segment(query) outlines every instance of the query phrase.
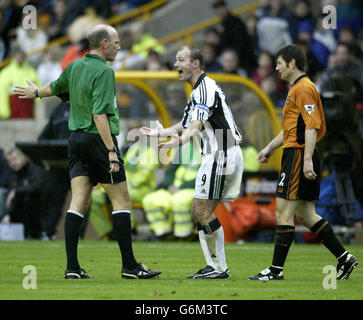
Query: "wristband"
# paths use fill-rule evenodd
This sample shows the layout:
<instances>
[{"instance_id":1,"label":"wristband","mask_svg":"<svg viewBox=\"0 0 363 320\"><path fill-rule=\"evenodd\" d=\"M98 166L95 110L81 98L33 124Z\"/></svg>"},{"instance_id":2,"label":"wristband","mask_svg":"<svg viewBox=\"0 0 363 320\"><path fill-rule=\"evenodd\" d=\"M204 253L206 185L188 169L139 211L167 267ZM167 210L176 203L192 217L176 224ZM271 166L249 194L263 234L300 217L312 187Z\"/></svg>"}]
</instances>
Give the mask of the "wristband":
<instances>
[{"instance_id":1,"label":"wristband","mask_svg":"<svg viewBox=\"0 0 363 320\"><path fill-rule=\"evenodd\" d=\"M39 97L38 92L38 88L36 88L33 93L34 93L35 97L38 98Z\"/></svg>"},{"instance_id":2,"label":"wristband","mask_svg":"<svg viewBox=\"0 0 363 320\"><path fill-rule=\"evenodd\" d=\"M116 146L113 146L112 149L107 149L109 153L113 152L117 153L118 150Z\"/></svg>"}]
</instances>

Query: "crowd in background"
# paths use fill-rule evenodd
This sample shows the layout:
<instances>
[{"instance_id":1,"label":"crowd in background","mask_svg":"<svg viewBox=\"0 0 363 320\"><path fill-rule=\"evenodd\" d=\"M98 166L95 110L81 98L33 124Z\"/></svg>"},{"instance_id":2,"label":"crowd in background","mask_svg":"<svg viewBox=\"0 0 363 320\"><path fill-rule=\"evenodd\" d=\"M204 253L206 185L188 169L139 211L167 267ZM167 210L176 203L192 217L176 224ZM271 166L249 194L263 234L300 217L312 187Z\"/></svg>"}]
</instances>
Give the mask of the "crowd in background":
<instances>
[{"instance_id":1,"label":"crowd in background","mask_svg":"<svg viewBox=\"0 0 363 320\"><path fill-rule=\"evenodd\" d=\"M306 72L316 85L326 107L328 130L325 146L320 146L330 174L340 162L349 163L345 166L351 174L358 206L363 203L363 185L359 178L363 173L363 89L363 3L358 0L322 1L318 3L307 0L260 0L256 11L240 18L232 14L227 1L213 1L213 10L221 19L221 23L203 31L202 40L198 43L202 48L206 72L228 73L250 78L268 95L277 110L283 107L288 88L287 84L282 82L275 71L275 53L284 45L295 43L303 47L307 56ZM20 101L9 94L14 84L25 84L27 79L40 86L56 79L69 63L89 52L85 31L99 23L104 23L109 17L124 13L146 3L151 0L111 0L107 1L93 0L72 1L62 0L33 0L26 2L37 7L37 28L25 30L21 25L23 2L14 0L0 0L0 61L9 57L10 62L0 70L0 119L19 118L33 118L33 101ZM145 23L138 21L129 21L119 29L121 48L112 66L113 70L140 69L153 71L173 69L174 60L167 54L168 47L159 44L157 39L145 28ZM0 216L16 206L15 195L20 191L14 187L19 185L33 186L31 193L39 196L39 178L32 184L28 178L21 180L18 174L26 172L30 177L36 168L24 158L19 160L22 164L21 169L14 169L10 158L22 157L15 151L13 155L0 155L1 166L0 199ZM155 111L143 92L131 85L119 85L117 100L121 117L134 119L155 118ZM164 97L170 107L169 111L171 119L180 119L185 101L184 87L172 84L168 86ZM42 48L50 41L66 35L70 36L70 44L59 47L53 47L45 53L39 53L26 57L29 53ZM334 20L327 20L329 13L323 12L324 6L333 3L337 9L336 28L326 28ZM49 123L66 123L67 106L60 104L52 116L60 119ZM46 232L47 237L54 236L58 216L52 218L52 230ZM45 231L46 219L41 218L43 222L30 229ZM356 221L363 221L362 208L358 207ZM339 159L331 164L332 154L340 154ZM63 179L67 191L69 181ZM332 144L336 146L335 152L331 150ZM9 178L15 173L15 178Z\"/></svg>"}]
</instances>

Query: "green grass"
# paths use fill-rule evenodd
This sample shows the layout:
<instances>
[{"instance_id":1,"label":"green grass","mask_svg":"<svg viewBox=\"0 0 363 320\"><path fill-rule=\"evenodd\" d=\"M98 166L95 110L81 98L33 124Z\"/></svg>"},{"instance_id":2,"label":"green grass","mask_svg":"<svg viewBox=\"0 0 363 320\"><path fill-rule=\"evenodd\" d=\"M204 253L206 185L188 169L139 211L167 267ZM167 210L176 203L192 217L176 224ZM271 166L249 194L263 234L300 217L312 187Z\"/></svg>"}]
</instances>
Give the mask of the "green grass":
<instances>
[{"instance_id":1,"label":"green grass","mask_svg":"<svg viewBox=\"0 0 363 320\"><path fill-rule=\"evenodd\" d=\"M200 300L287 299L320 300L363 299L363 273L361 267L356 268L348 281L338 281L336 289L324 290L322 283L325 276L322 269L327 265L336 265L336 259L321 245L308 245L296 244L292 246L285 267L285 281L258 282L246 280L248 276L257 273L271 263L273 244L226 244L226 254L232 278L224 280L190 280L185 278L205 265L199 243L178 243L134 242L135 256L151 268L161 270L162 274L158 279L144 280L125 280L120 277L121 261L117 243L98 241L81 241L79 248L79 259L83 268L95 278L88 280L64 280L65 258L64 242L60 241L24 241L22 242L0 242L0 299L23 300L33 299L37 300L52 299L72 300L76 299L163 300ZM36 266L37 276L37 289L23 289L24 276L23 267L27 265ZM363 262L363 245L346 246L359 260Z\"/></svg>"}]
</instances>

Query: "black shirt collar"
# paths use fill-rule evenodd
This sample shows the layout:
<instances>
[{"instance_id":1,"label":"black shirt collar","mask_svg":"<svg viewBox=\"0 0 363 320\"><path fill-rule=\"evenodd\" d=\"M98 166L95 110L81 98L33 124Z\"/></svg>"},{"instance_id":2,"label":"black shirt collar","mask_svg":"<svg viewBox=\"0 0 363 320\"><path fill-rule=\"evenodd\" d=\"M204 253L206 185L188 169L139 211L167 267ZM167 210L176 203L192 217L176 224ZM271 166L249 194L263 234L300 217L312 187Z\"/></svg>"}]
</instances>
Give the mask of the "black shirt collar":
<instances>
[{"instance_id":1,"label":"black shirt collar","mask_svg":"<svg viewBox=\"0 0 363 320\"><path fill-rule=\"evenodd\" d=\"M201 81L206 77L206 73L203 73L198 79L193 88L193 89L197 88Z\"/></svg>"},{"instance_id":2,"label":"black shirt collar","mask_svg":"<svg viewBox=\"0 0 363 320\"><path fill-rule=\"evenodd\" d=\"M305 77L308 77L306 76L308 75L304 74L300 76L293 82L292 87L294 85L300 80Z\"/></svg>"}]
</instances>

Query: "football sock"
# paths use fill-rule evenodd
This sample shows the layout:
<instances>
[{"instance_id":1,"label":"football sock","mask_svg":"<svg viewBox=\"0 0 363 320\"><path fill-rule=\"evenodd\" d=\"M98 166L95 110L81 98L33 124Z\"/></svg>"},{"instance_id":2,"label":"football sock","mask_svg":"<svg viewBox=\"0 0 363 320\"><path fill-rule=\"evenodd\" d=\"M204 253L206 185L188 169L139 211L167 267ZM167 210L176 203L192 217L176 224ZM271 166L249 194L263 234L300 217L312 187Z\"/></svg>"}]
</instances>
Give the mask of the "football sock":
<instances>
[{"instance_id":1,"label":"football sock","mask_svg":"<svg viewBox=\"0 0 363 320\"><path fill-rule=\"evenodd\" d=\"M215 264L217 271L224 272L227 268L226 260L225 256L224 247L224 234L223 229L217 217L215 219L208 223L203 226L203 230L206 241L211 257Z\"/></svg>"},{"instance_id":2,"label":"football sock","mask_svg":"<svg viewBox=\"0 0 363 320\"><path fill-rule=\"evenodd\" d=\"M118 211L112 211L112 218L114 229L114 233L119 246L121 252L122 262L122 266L129 270L133 270L138 266L133 253L132 242L131 222L130 215L130 211L126 210L122 210Z\"/></svg>"},{"instance_id":3,"label":"football sock","mask_svg":"<svg viewBox=\"0 0 363 320\"><path fill-rule=\"evenodd\" d=\"M209 251L207 243L205 237L204 232L200 224L198 222L196 225L198 231L200 246L201 244L202 251L206 261L207 265L209 265L216 269L215 265L212 259L210 251Z\"/></svg>"},{"instance_id":4,"label":"football sock","mask_svg":"<svg viewBox=\"0 0 363 320\"><path fill-rule=\"evenodd\" d=\"M65 219L65 243L67 259L67 269L74 271L81 269L78 261L77 253L78 243L80 235L80 231L81 225L83 221L83 214L72 210L68 210Z\"/></svg>"},{"instance_id":5,"label":"football sock","mask_svg":"<svg viewBox=\"0 0 363 320\"><path fill-rule=\"evenodd\" d=\"M311 231L328 249L339 261L344 261L348 252L346 252L344 248L340 242L337 238L332 228L328 222L323 218L316 223L315 223L311 229Z\"/></svg>"},{"instance_id":6,"label":"football sock","mask_svg":"<svg viewBox=\"0 0 363 320\"><path fill-rule=\"evenodd\" d=\"M295 227L290 225L277 225L275 233L275 243L273 257L272 265L270 266L270 270L274 273L278 274L279 272L283 270L284 264L286 260L289 249L294 239Z\"/></svg>"}]
</instances>

